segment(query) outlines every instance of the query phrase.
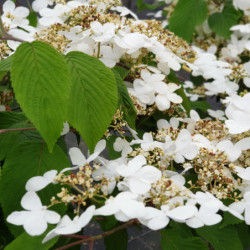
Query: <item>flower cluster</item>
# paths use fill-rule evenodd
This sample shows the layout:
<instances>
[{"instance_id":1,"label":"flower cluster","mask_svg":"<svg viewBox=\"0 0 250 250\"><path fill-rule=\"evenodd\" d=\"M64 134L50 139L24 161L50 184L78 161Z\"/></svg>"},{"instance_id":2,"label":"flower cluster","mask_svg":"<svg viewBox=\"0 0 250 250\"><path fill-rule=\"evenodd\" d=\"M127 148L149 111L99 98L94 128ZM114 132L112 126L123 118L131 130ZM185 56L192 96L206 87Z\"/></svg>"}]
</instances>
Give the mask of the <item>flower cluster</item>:
<instances>
[{"instance_id":1,"label":"flower cluster","mask_svg":"<svg viewBox=\"0 0 250 250\"><path fill-rule=\"evenodd\" d=\"M42 240L45 242L58 235L72 234L80 231L96 216L113 216L119 221L124 222L135 219L152 230L158 230L166 227L171 220L182 223L192 228L197 228L207 225L215 225L223 219L222 212L227 212L250 225L250 212L249 208L250 196L250 96L248 92L250 85L250 63L242 61L242 57L250 54L250 31L249 24L242 23L231 28L233 32L229 41L218 47L222 42L218 39L214 38L202 44L199 35L191 47L183 40L164 28L159 21L138 21L135 14L120 5L119 1L45 1L35 0L31 7L40 14L37 27L30 26L27 17L30 11L23 7L16 7L12 1L8 0L3 5L2 20L5 28L11 36L27 41L40 40L51 45L63 55L71 51L79 51L97 58L110 68L120 67L128 71L124 79L124 85L136 113L136 125L133 129L129 126L123 111L118 107L108 130L91 155L86 158L78 147L70 148L69 154L73 167L64 169L59 173L55 170L50 170L42 176L31 177L26 184L26 193L20 202L25 210L12 212L7 218L8 222L17 225L22 225L29 235L40 235L46 231L48 223L58 225ZM204 103L205 98L217 95L222 110L213 110L209 108L199 114L186 105L190 101ZM60 192L54 194L47 206L43 206L36 192L46 188L50 185L61 185ZM15 52L21 42L10 40L1 43L0 58L6 58ZM65 204L74 207L75 218L71 219L67 214L62 217L57 213L49 209L58 204ZM243 1L235 0L233 5L243 11L245 15L249 14L249 6ZM180 72L190 72L191 78L183 84L176 78ZM112 159L101 156L107 143L115 155ZM208 33L206 22L196 32ZM203 78L203 84L197 86L193 79ZM209 10L215 13L217 7ZM125 18L129 14L134 18Z\"/></svg>"}]
</instances>

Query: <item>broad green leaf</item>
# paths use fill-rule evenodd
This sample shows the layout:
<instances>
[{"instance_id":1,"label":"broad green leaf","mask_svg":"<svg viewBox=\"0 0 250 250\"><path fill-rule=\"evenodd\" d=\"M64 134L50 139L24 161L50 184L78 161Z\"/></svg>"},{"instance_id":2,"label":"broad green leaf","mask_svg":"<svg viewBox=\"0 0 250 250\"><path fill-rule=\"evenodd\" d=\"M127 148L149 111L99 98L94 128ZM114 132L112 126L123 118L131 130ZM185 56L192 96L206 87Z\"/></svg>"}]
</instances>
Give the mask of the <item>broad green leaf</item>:
<instances>
[{"instance_id":1,"label":"broad green leaf","mask_svg":"<svg viewBox=\"0 0 250 250\"><path fill-rule=\"evenodd\" d=\"M96 58L87 55L81 52L70 52L65 56L71 73L72 86L71 90L69 108L67 120L73 127L77 129L91 151L93 151L96 144L102 137L108 127L117 108L117 90L116 81L112 71Z\"/></svg>"},{"instance_id":2,"label":"broad green leaf","mask_svg":"<svg viewBox=\"0 0 250 250\"><path fill-rule=\"evenodd\" d=\"M179 0L176 6L174 11L171 16L169 20L169 29L177 35L188 41L191 41L196 26L201 24L206 20L207 14L207 10L206 1L204 0Z\"/></svg>"},{"instance_id":3,"label":"broad green leaf","mask_svg":"<svg viewBox=\"0 0 250 250\"><path fill-rule=\"evenodd\" d=\"M20 235L13 241L7 246L6 246L5 250L16 250L20 249L31 250L47 250L51 248L57 241L59 237L56 237L47 242L43 244L42 243L43 238L45 237L49 230L48 229L45 233L40 236L31 236L29 235L25 232Z\"/></svg>"},{"instance_id":4,"label":"broad green leaf","mask_svg":"<svg viewBox=\"0 0 250 250\"><path fill-rule=\"evenodd\" d=\"M24 114L25 113L19 112L14 112L8 111L6 112L0 112L0 129L7 129L14 125L15 124L24 121L28 120L27 119Z\"/></svg>"},{"instance_id":5,"label":"broad green leaf","mask_svg":"<svg viewBox=\"0 0 250 250\"><path fill-rule=\"evenodd\" d=\"M122 229L104 238L104 242L105 244L106 250L117 250L117 249L121 250L125 250L127 249L128 237L127 231L126 229ZM108 216L103 219L105 220L99 221L99 223L103 231L104 232L112 229L120 225L114 217L115 216Z\"/></svg>"},{"instance_id":6,"label":"broad green leaf","mask_svg":"<svg viewBox=\"0 0 250 250\"><path fill-rule=\"evenodd\" d=\"M155 4L150 4L144 3L144 0L137 0L136 3L137 3L137 7L139 12L145 10L154 10L160 7L164 4L166 3L163 1L161 1Z\"/></svg>"},{"instance_id":7,"label":"broad green leaf","mask_svg":"<svg viewBox=\"0 0 250 250\"><path fill-rule=\"evenodd\" d=\"M0 71L6 71L4 72L9 71L11 70L11 66L13 58L13 55L10 56L5 59L0 60Z\"/></svg>"},{"instance_id":8,"label":"broad green leaf","mask_svg":"<svg viewBox=\"0 0 250 250\"><path fill-rule=\"evenodd\" d=\"M115 69L113 69L113 70L116 80L118 92L118 108L122 110L124 114L124 119L128 122L129 126L135 129L135 122L137 115L137 113L133 103L129 95L127 88L124 83L119 72Z\"/></svg>"},{"instance_id":9,"label":"broad green leaf","mask_svg":"<svg viewBox=\"0 0 250 250\"><path fill-rule=\"evenodd\" d=\"M219 225L214 225L216 226L208 226L196 229L197 234L199 235L207 241L213 246L215 250L230 250L243 249L240 239L238 236L237 232L233 226L229 226L224 228L219 229Z\"/></svg>"},{"instance_id":10,"label":"broad green leaf","mask_svg":"<svg viewBox=\"0 0 250 250\"><path fill-rule=\"evenodd\" d=\"M37 141L27 141L16 146L13 150L7 157L4 164L0 181L0 201L6 218L13 211L23 210L20 204L21 199L25 192L25 185L28 179L34 176L40 175L52 169L55 169L59 171L66 167L70 166L67 156L58 145L55 145L53 152L49 153L47 145ZM48 205L51 197L55 195L60 190L60 186L51 184L43 190L39 191L39 195L44 205ZM15 226L11 224L7 224L14 235L19 235L23 230L21 226ZM65 209L64 204L62 209Z\"/></svg>"},{"instance_id":11,"label":"broad green leaf","mask_svg":"<svg viewBox=\"0 0 250 250\"><path fill-rule=\"evenodd\" d=\"M219 35L225 38L230 39L230 33L231 35L230 28L233 26L237 24L240 17L241 17L241 13L234 8L233 5L226 5L222 11L223 12L218 12L211 15L208 19L208 21L209 27Z\"/></svg>"},{"instance_id":12,"label":"broad green leaf","mask_svg":"<svg viewBox=\"0 0 250 250\"><path fill-rule=\"evenodd\" d=\"M53 147L63 128L63 123L66 119L70 89L70 80L68 68L63 56L52 47L45 43L38 41L30 43L25 42L18 47L13 57L11 71L12 85L13 85L16 98L25 114L32 122L48 145L49 151L52 152Z\"/></svg>"},{"instance_id":13,"label":"broad green leaf","mask_svg":"<svg viewBox=\"0 0 250 250\"><path fill-rule=\"evenodd\" d=\"M209 249L205 242L201 239L202 238L196 237L184 238L179 235L179 231L177 230L167 229L163 229L165 230L161 230L162 239L161 240L161 244L162 250L207 250Z\"/></svg>"},{"instance_id":14,"label":"broad green leaf","mask_svg":"<svg viewBox=\"0 0 250 250\"><path fill-rule=\"evenodd\" d=\"M123 67L117 66L116 66L112 69L113 73L114 71L119 73L120 76L122 80L124 80L126 76L127 76L130 70L127 69Z\"/></svg>"}]
</instances>

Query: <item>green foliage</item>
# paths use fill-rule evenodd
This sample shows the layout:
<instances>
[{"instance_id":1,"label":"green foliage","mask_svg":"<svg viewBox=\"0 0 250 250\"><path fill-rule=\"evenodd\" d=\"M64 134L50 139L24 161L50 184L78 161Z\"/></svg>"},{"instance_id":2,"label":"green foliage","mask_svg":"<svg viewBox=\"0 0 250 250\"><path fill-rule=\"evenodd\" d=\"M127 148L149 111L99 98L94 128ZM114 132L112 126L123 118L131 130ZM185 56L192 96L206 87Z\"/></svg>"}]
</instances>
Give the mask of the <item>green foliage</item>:
<instances>
[{"instance_id":1,"label":"green foliage","mask_svg":"<svg viewBox=\"0 0 250 250\"><path fill-rule=\"evenodd\" d=\"M52 152L53 147L63 128L63 123L66 119L70 89L70 81L68 68L63 56L52 47L45 43L36 41L31 43L22 43L18 48L15 53L12 61L11 72L12 83L17 99L20 104L22 109L27 117L31 120L48 145L49 151Z\"/></svg>"},{"instance_id":2,"label":"green foliage","mask_svg":"<svg viewBox=\"0 0 250 250\"><path fill-rule=\"evenodd\" d=\"M116 152L113 147L113 145L117 137L114 135L113 135L109 137L106 142L106 146L108 151L108 155L110 160L113 160L118 158L121 157L121 153L120 152Z\"/></svg>"},{"instance_id":3,"label":"green foliage","mask_svg":"<svg viewBox=\"0 0 250 250\"><path fill-rule=\"evenodd\" d=\"M225 228L220 228L218 224L214 226L208 226L196 229L197 234L203 238L213 246L215 250L230 250L243 249L240 239L238 236L237 232L233 226L223 227Z\"/></svg>"},{"instance_id":4,"label":"green foliage","mask_svg":"<svg viewBox=\"0 0 250 250\"><path fill-rule=\"evenodd\" d=\"M11 69L11 64L13 59L13 55L10 56L5 59L1 60L0 61L0 71L4 71L4 72L12 70Z\"/></svg>"},{"instance_id":5,"label":"green foliage","mask_svg":"<svg viewBox=\"0 0 250 250\"><path fill-rule=\"evenodd\" d=\"M116 80L118 92L118 107L119 109L120 107L124 114L124 119L128 122L129 126L135 129L135 122L137 115L137 113L133 103L129 95L127 88L123 82L125 72L120 72L121 70L116 69L118 68L113 69L113 70Z\"/></svg>"},{"instance_id":6,"label":"green foliage","mask_svg":"<svg viewBox=\"0 0 250 250\"><path fill-rule=\"evenodd\" d=\"M203 23L205 21L207 13L207 9L206 2L205 0L179 0L176 6L174 11L171 16L169 20L169 26L170 30L174 32L177 35L188 41L191 41L196 26Z\"/></svg>"},{"instance_id":7,"label":"green foliage","mask_svg":"<svg viewBox=\"0 0 250 250\"><path fill-rule=\"evenodd\" d=\"M108 127L117 108L117 88L115 78L111 70L108 68L100 61L96 58L92 57L80 52L71 52L67 54L66 58L71 74L72 86L70 95L69 110L67 118L68 122L75 128L77 129L91 151L93 152L95 145L102 137Z\"/></svg>"},{"instance_id":8,"label":"green foliage","mask_svg":"<svg viewBox=\"0 0 250 250\"><path fill-rule=\"evenodd\" d=\"M128 237L127 230L125 229L123 229L118 231L104 238L104 242L105 244L106 250L117 250L117 249L121 250L125 250L127 249ZM115 216L109 216L104 218L104 220L100 221L99 222L99 223L101 227L104 232L112 229L118 226L119 226L119 224L115 218L113 217Z\"/></svg>"},{"instance_id":9,"label":"green foliage","mask_svg":"<svg viewBox=\"0 0 250 250\"><path fill-rule=\"evenodd\" d=\"M51 229L51 226L45 233L39 236L31 236L29 235L25 232L20 235L13 241L7 246L6 246L5 250L15 250L19 249L32 250L47 250L51 248L57 241L59 237L56 237L47 242L43 244L41 243L43 239L46 235Z\"/></svg>"},{"instance_id":10,"label":"green foliage","mask_svg":"<svg viewBox=\"0 0 250 250\"><path fill-rule=\"evenodd\" d=\"M35 27L37 27L38 20L37 15L37 13L33 11L31 11L27 18L29 21L29 25Z\"/></svg>"},{"instance_id":11,"label":"green foliage","mask_svg":"<svg viewBox=\"0 0 250 250\"><path fill-rule=\"evenodd\" d=\"M189 250L207 250L209 249L206 244L201 238L197 237L189 237L187 238L180 235L178 230L174 229L163 229L165 230L161 230L162 239L161 240L161 244L162 250L184 250L182 249Z\"/></svg>"},{"instance_id":12,"label":"green foliage","mask_svg":"<svg viewBox=\"0 0 250 250\"><path fill-rule=\"evenodd\" d=\"M6 218L11 212L15 211L22 210L20 203L22 197L25 193L25 185L28 179L34 176L40 175L52 169L55 169L59 171L66 167L71 166L66 155L59 146L55 145L53 152L49 153L47 145L38 141L27 141L18 145L17 145L7 157L4 164L0 181L0 201ZM48 204L51 197L57 193L59 186L50 185L46 188L38 193L41 199L43 204ZM8 224L9 228L14 235L18 235L22 232L22 228Z\"/></svg>"},{"instance_id":13,"label":"green foliage","mask_svg":"<svg viewBox=\"0 0 250 250\"><path fill-rule=\"evenodd\" d=\"M204 112L208 111L207 110L207 109L211 109L211 108L210 104L205 101L193 101L195 102L190 102L191 108L194 109L199 109Z\"/></svg>"},{"instance_id":14,"label":"green foliage","mask_svg":"<svg viewBox=\"0 0 250 250\"><path fill-rule=\"evenodd\" d=\"M175 93L182 97L183 101L181 104L182 104L182 105L185 109L188 114L192 108L191 107L190 102L186 95L184 91L184 88L182 87L180 88L174 92L177 92Z\"/></svg>"},{"instance_id":15,"label":"green foliage","mask_svg":"<svg viewBox=\"0 0 250 250\"><path fill-rule=\"evenodd\" d=\"M137 0L136 3L137 3L137 7L139 12L145 10L154 10L162 6L165 2L163 1L158 2L155 4L150 4L144 3L144 0Z\"/></svg>"},{"instance_id":16,"label":"green foliage","mask_svg":"<svg viewBox=\"0 0 250 250\"><path fill-rule=\"evenodd\" d=\"M230 33L231 35L230 28L238 23L238 21L242 14L241 13L241 12L236 10L233 5L226 5L222 11L223 12L218 12L211 15L208 19L208 21L209 27L219 35L227 39L230 39Z\"/></svg>"}]
</instances>

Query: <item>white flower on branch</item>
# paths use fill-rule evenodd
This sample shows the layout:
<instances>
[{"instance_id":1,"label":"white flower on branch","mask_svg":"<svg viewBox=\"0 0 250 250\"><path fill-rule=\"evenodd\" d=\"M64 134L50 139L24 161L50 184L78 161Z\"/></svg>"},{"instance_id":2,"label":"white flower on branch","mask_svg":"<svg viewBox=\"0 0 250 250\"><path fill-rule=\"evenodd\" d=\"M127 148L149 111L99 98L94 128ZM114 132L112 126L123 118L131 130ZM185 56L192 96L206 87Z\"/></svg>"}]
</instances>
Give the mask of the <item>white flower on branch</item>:
<instances>
[{"instance_id":1,"label":"white flower on branch","mask_svg":"<svg viewBox=\"0 0 250 250\"><path fill-rule=\"evenodd\" d=\"M21 203L22 207L27 210L21 211L16 211L11 213L7 218L7 222L8 222L15 225L23 225L24 228L27 233L32 236L40 235L46 231L47 227L47 223L54 224L58 223L60 219L60 215L57 213L53 211L47 210L47 206L42 206L40 199L36 193L32 191L28 191L23 197L21 201Z\"/></svg>"},{"instance_id":2,"label":"white flower on branch","mask_svg":"<svg viewBox=\"0 0 250 250\"><path fill-rule=\"evenodd\" d=\"M85 212L84 212L79 216L75 216L72 221L67 214L65 215L58 224L55 229L51 230L46 236L43 240L42 243L44 243L57 236L58 235L62 235L73 234L78 232L82 230L82 228L86 226L89 223L93 216L95 211L95 206L93 205L87 208Z\"/></svg>"}]
</instances>

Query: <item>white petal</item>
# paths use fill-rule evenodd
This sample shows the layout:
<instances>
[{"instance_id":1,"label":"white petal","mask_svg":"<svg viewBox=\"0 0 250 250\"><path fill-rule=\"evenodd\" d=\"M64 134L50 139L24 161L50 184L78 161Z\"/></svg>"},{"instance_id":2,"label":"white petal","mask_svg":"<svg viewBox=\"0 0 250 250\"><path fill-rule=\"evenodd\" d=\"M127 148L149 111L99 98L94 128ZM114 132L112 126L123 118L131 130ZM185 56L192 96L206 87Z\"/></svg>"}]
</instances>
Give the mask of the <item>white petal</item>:
<instances>
[{"instance_id":1,"label":"white petal","mask_svg":"<svg viewBox=\"0 0 250 250\"><path fill-rule=\"evenodd\" d=\"M168 224L170 220L167 216L157 216L159 217L155 217L148 222L147 225L151 230L158 230L166 227Z\"/></svg>"},{"instance_id":2,"label":"white petal","mask_svg":"<svg viewBox=\"0 0 250 250\"><path fill-rule=\"evenodd\" d=\"M46 0L35 0L32 4L32 9L37 12L38 12L42 9L47 7L47 3L48 4Z\"/></svg>"},{"instance_id":3,"label":"white petal","mask_svg":"<svg viewBox=\"0 0 250 250\"><path fill-rule=\"evenodd\" d=\"M17 7L13 12L13 15L17 17L24 18L28 16L29 14L29 10L25 7L19 6L21 7Z\"/></svg>"},{"instance_id":4,"label":"white petal","mask_svg":"<svg viewBox=\"0 0 250 250\"><path fill-rule=\"evenodd\" d=\"M86 211L81 215L79 219L79 223L80 227L84 227L89 223L93 216L95 211L95 206L91 205L93 206L88 207Z\"/></svg>"},{"instance_id":5,"label":"white petal","mask_svg":"<svg viewBox=\"0 0 250 250\"><path fill-rule=\"evenodd\" d=\"M139 179L133 178L129 178L128 182L130 190L134 193L139 194L143 194L147 193L150 189L151 186L150 183L147 183Z\"/></svg>"},{"instance_id":6,"label":"white petal","mask_svg":"<svg viewBox=\"0 0 250 250\"><path fill-rule=\"evenodd\" d=\"M37 210L42 209L42 205L41 201L39 197L35 192L31 191L27 192L22 198L21 203L22 207L26 209L27 210Z\"/></svg>"},{"instance_id":7,"label":"white petal","mask_svg":"<svg viewBox=\"0 0 250 250\"><path fill-rule=\"evenodd\" d=\"M157 95L155 99L155 102L157 106L160 111L164 111L170 108L170 103L168 99L163 95Z\"/></svg>"},{"instance_id":8,"label":"white petal","mask_svg":"<svg viewBox=\"0 0 250 250\"><path fill-rule=\"evenodd\" d=\"M28 219L30 215L30 211L22 211L18 212L13 212L8 216L6 220L8 221L6 222L16 225L23 225L27 219Z\"/></svg>"},{"instance_id":9,"label":"white petal","mask_svg":"<svg viewBox=\"0 0 250 250\"><path fill-rule=\"evenodd\" d=\"M214 225L218 223L222 220L222 216L217 214L211 213L207 213L205 214L200 214L200 217L204 224L208 226Z\"/></svg>"},{"instance_id":10,"label":"white petal","mask_svg":"<svg viewBox=\"0 0 250 250\"><path fill-rule=\"evenodd\" d=\"M47 171L46 174L45 172L43 176L47 179L51 181L52 182L56 176L57 174L57 170L49 170L51 171Z\"/></svg>"},{"instance_id":11,"label":"white petal","mask_svg":"<svg viewBox=\"0 0 250 250\"><path fill-rule=\"evenodd\" d=\"M138 218L142 217L146 215L146 211L143 203L133 200L127 200L123 202L121 202L120 207L121 211L127 216L132 219L133 218Z\"/></svg>"},{"instance_id":12,"label":"white petal","mask_svg":"<svg viewBox=\"0 0 250 250\"><path fill-rule=\"evenodd\" d=\"M167 212L167 216L168 216L175 220L180 222L184 222L185 220L190 218L195 215L198 211L198 210L195 206L187 205L185 206L180 206L171 210Z\"/></svg>"},{"instance_id":13,"label":"white petal","mask_svg":"<svg viewBox=\"0 0 250 250\"><path fill-rule=\"evenodd\" d=\"M119 211L119 207L113 202L105 202L107 203L103 206L95 210L94 214L96 215L100 215L109 216L114 214L118 212Z\"/></svg>"},{"instance_id":14,"label":"white petal","mask_svg":"<svg viewBox=\"0 0 250 250\"><path fill-rule=\"evenodd\" d=\"M15 6L14 2L13 2L9 0L5 2L2 7L4 13L8 13L8 12L12 13L14 11L15 7Z\"/></svg>"},{"instance_id":15,"label":"white petal","mask_svg":"<svg viewBox=\"0 0 250 250\"><path fill-rule=\"evenodd\" d=\"M200 218L194 217L189 219L186 221L186 223L187 225L192 228L198 228L204 226L204 224Z\"/></svg>"},{"instance_id":16,"label":"white petal","mask_svg":"<svg viewBox=\"0 0 250 250\"><path fill-rule=\"evenodd\" d=\"M74 148L70 148L69 152L70 158L72 162L72 164L78 166L82 166L86 163L86 159L85 157L79 148L73 147Z\"/></svg>"},{"instance_id":17,"label":"white petal","mask_svg":"<svg viewBox=\"0 0 250 250\"><path fill-rule=\"evenodd\" d=\"M245 206L245 214L244 215L246 224L249 225L250 225L250 204L248 201Z\"/></svg>"},{"instance_id":18,"label":"white petal","mask_svg":"<svg viewBox=\"0 0 250 250\"><path fill-rule=\"evenodd\" d=\"M50 184L50 181L49 181L45 178L42 176L35 176L37 177L32 177L31 180L30 178L26 184L25 189L28 191L38 191L44 188L49 184Z\"/></svg>"},{"instance_id":19,"label":"white petal","mask_svg":"<svg viewBox=\"0 0 250 250\"><path fill-rule=\"evenodd\" d=\"M44 212L44 217L47 222L51 224L57 224L60 220L60 215L57 213L53 211L47 210Z\"/></svg>"},{"instance_id":20,"label":"white petal","mask_svg":"<svg viewBox=\"0 0 250 250\"><path fill-rule=\"evenodd\" d=\"M140 179L146 182L151 183L155 182L161 178L161 171L158 169L152 166L147 165L147 166L142 167L138 172L137 174Z\"/></svg>"},{"instance_id":21,"label":"white petal","mask_svg":"<svg viewBox=\"0 0 250 250\"><path fill-rule=\"evenodd\" d=\"M97 144L95 148L94 152L99 152L99 153L103 151L105 149L106 145L106 140L102 139L104 140L100 140Z\"/></svg>"},{"instance_id":22,"label":"white petal","mask_svg":"<svg viewBox=\"0 0 250 250\"><path fill-rule=\"evenodd\" d=\"M45 232L47 228L47 224L43 217L41 216L35 216L26 221L24 225L24 228L27 233L32 236L40 235Z\"/></svg>"}]
</instances>

